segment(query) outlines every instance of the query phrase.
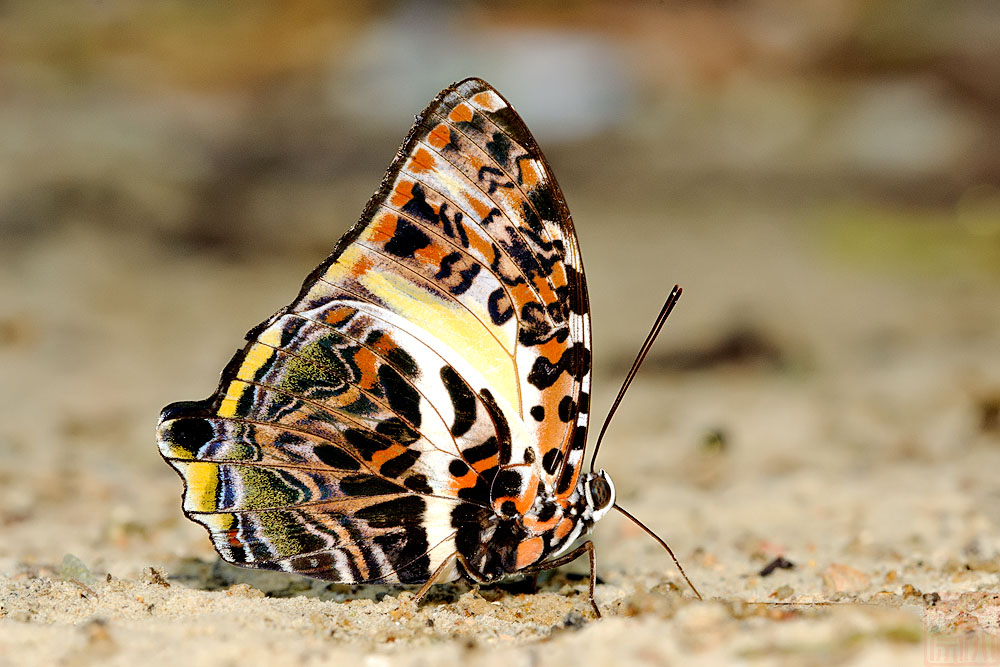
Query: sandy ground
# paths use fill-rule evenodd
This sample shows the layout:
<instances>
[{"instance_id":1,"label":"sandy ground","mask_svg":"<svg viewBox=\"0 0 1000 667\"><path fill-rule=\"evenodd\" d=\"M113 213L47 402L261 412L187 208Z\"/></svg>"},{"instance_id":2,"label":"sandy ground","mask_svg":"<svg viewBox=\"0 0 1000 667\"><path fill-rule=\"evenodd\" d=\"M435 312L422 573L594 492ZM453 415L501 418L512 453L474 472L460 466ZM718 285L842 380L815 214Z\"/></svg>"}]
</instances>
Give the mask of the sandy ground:
<instances>
[{"instance_id":1,"label":"sandy ground","mask_svg":"<svg viewBox=\"0 0 1000 667\"><path fill-rule=\"evenodd\" d=\"M945 245L959 254L914 258L891 251L862 252L874 243L899 248L891 224L874 240L824 210L786 211L777 219L767 207L679 210L669 222L655 212L633 211L624 225L619 211L587 194L571 194L592 285L597 370L595 414L602 414L669 285L680 281L687 291L602 449L602 465L614 476L621 503L669 541L706 600L696 601L658 545L621 517L611 514L597 529L600 620L587 607L583 561L530 583L478 590L462 586L439 587L418 607L404 589L340 586L222 566L200 527L184 520L179 508L180 481L158 457L152 435L158 409L169 401L206 396L243 333L293 296L303 275L323 256L192 254L141 235L73 225L6 247L0 269L0 527L0 664L146 664L227 665L240 663L405 665L712 664L958 664L978 649L981 664L1000 664L1000 494L996 483L1000 460L1000 324L995 275L967 266L978 240L959 234ZM763 567L780 555L795 566L761 575Z\"/></svg>"},{"instance_id":2,"label":"sandy ground","mask_svg":"<svg viewBox=\"0 0 1000 667\"><path fill-rule=\"evenodd\" d=\"M425 3L192 3L104 0L99 3L0 2L0 665L258 664L353 665L531 664L1000 665L1000 205L997 3L810 2L806 3ZM594 416L602 416L670 286L683 284L684 296L621 410L600 453L624 505L670 543L706 600L696 601L663 551L635 526L613 513L597 528L599 621L587 605L586 563L492 589L438 587L417 607L404 589L340 586L222 566L203 531L180 513L181 482L157 454L152 432L162 405L207 396L245 331L285 304L358 214L415 113L443 85L472 74L498 85L525 117L556 170L578 226L591 289L595 351ZM761 574L779 557L793 566Z\"/></svg>"}]
</instances>

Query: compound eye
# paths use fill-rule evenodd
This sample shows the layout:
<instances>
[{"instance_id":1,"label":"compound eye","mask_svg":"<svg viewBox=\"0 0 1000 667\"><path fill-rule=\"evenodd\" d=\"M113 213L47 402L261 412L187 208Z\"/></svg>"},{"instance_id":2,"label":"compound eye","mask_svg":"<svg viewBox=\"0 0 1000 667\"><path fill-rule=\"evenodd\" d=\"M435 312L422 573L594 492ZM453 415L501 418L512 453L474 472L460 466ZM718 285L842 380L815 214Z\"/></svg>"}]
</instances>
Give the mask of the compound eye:
<instances>
[{"instance_id":1,"label":"compound eye","mask_svg":"<svg viewBox=\"0 0 1000 667\"><path fill-rule=\"evenodd\" d=\"M606 480L602 477L595 477L591 482L590 487L591 495L594 505L594 509L599 510L605 508L612 500L612 494L610 486Z\"/></svg>"}]
</instances>

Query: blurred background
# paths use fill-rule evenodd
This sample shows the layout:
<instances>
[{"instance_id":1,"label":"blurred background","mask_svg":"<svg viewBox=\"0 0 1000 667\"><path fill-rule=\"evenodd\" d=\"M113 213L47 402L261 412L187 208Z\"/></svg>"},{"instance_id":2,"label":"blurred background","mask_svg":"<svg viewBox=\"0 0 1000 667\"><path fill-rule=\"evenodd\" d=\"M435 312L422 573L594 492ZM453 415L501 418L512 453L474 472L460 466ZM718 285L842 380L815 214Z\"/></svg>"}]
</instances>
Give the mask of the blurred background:
<instances>
[{"instance_id":1,"label":"blurred background","mask_svg":"<svg viewBox=\"0 0 1000 667\"><path fill-rule=\"evenodd\" d=\"M416 115L443 86L468 76L481 76L502 91L524 118L555 169L577 224L591 287L594 315L596 417L601 417L670 286L680 282L686 291L601 454L625 503L671 540L697 580L742 575L773 551L822 560L828 541L874 558L996 558L1000 495L988 474L1000 464L1000 4L989 1L857 0L666 2L205 2L101 0L58 3L0 1L0 525L2 570L45 567L72 551L94 567L126 573L182 555L213 556L203 532L179 513L180 483L157 455L152 431L160 408L169 401L205 398L246 331L292 299L303 279L357 218ZM604 563L666 569L655 547L616 523L631 539Z\"/></svg>"}]
</instances>

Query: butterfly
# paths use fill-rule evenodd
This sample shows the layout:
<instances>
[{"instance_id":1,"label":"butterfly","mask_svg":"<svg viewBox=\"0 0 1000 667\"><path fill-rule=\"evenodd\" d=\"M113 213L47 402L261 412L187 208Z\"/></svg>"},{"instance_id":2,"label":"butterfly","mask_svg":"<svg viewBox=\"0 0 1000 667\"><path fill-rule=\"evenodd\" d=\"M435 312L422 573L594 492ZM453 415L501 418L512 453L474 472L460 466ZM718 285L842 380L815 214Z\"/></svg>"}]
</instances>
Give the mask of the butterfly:
<instances>
[{"instance_id":1,"label":"butterfly","mask_svg":"<svg viewBox=\"0 0 1000 667\"><path fill-rule=\"evenodd\" d=\"M433 584L462 578L481 583L558 566L587 552L591 565L590 601L599 617L593 595L594 549L590 540L572 548L615 504L615 486L605 471L583 471L591 388L591 340L588 293L577 236L561 190L530 131L505 98L484 81L472 77L444 89L417 118L375 195L329 257L307 277L295 300L246 334L247 343L225 367L218 390L207 400L172 403L162 410L156 432L161 455L184 479L183 511L206 528L221 558L236 565L291 572L344 583L424 584L418 598Z\"/></svg>"}]
</instances>

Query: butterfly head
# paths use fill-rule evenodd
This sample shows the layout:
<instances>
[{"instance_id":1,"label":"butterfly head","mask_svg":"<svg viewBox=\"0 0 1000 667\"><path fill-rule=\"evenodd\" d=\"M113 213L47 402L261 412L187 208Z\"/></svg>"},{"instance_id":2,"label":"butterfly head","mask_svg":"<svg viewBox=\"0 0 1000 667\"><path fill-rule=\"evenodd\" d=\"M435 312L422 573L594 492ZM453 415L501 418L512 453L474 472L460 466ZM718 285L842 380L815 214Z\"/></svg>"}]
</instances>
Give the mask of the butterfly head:
<instances>
[{"instance_id":1,"label":"butterfly head","mask_svg":"<svg viewBox=\"0 0 1000 667\"><path fill-rule=\"evenodd\" d=\"M614 506L615 498L615 486L607 474L603 469L596 473L588 473L584 476L583 485L587 510L591 515L590 520L595 522L601 519Z\"/></svg>"}]
</instances>

